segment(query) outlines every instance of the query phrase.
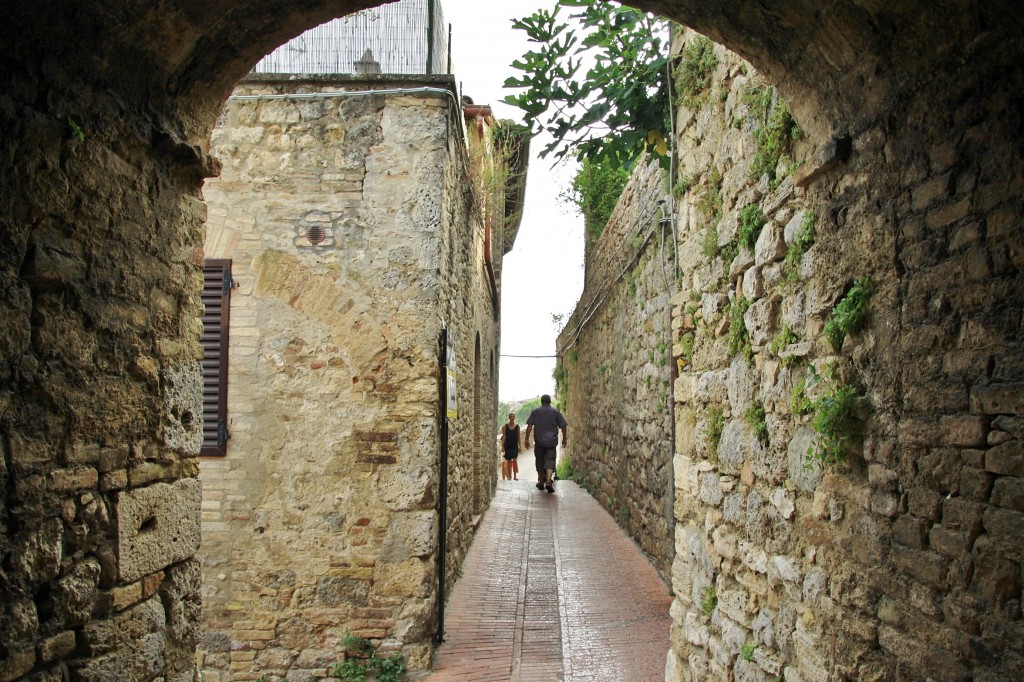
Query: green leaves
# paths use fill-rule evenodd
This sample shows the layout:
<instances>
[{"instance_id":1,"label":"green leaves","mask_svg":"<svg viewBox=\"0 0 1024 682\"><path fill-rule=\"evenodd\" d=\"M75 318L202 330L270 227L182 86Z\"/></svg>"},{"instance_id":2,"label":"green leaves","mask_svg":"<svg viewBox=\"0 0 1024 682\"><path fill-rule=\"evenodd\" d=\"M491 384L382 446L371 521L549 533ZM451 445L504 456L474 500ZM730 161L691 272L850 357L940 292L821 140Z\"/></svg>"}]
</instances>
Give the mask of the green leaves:
<instances>
[{"instance_id":1,"label":"green leaves","mask_svg":"<svg viewBox=\"0 0 1024 682\"><path fill-rule=\"evenodd\" d=\"M530 42L539 46L511 64L523 74L506 79L504 86L512 89L523 88L523 92L507 96L503 101L522 110L532 133L548 132L553 139L540 151L543 157L553 154L556 159L576 155L628 168L645 150L667 161L668 97L666 47L667 32L665 23L652 15L613 3L594 0L558 0L553 11L539 10L531 16L512 21L514 29L525 31ZM562 9L575 8L568 21L559 20Z\"/></svg>"},{"instance_id":2,"label":"green leaves","mask_svg":"<svg viewBox=\"0 0 1024 682\"><path fill-rule=\"evenodd\" d=\"M861 329L866 319L867 313L867 305L871 295L871 281L865 277L857 279L844 297L837 303L825 324L823 332L829 342L836 351L840 350L847 335Z\"/></svg>"}]
</instances>

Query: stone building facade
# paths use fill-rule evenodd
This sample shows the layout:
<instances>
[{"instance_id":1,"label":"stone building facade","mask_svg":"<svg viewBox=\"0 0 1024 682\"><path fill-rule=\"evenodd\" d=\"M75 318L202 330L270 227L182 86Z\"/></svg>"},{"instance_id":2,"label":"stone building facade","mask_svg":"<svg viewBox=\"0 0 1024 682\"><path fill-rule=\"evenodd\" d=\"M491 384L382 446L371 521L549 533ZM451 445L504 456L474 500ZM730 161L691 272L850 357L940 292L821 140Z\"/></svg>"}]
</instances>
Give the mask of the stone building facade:
<instances>
[{"instance_id":1,"label":"stone building facade","mask_svg":"<svg viewBox=\"0 0 1024 682\"><path fill-rule=\"evenodd\" d=\"M201 665L207 680L247 679L261 674L324 677L330 665L341 661L347 635L371 640L384 653L401 652L412 668L426 668L438 624L440 503L447 503L445 587L451 587L472 536L473 522L494 492L495 474L482 427L496 410L498 333L497 287L504 245L514 239L515 224L492 232L486 191L504 197L504 186L484 187L483 169L506 164L491 145L493 123L481 106L462 109L449 77L414 82L398 77L249 77L235 89L212 136L212 151L222 163L221 175L203 187L208 208L206 258L230 260L234 283L230 304L226 455L201 458L203 601L205 617ZM447 490L442 489L438 338L445 327L455 358L458 416L449 422Z\"/></svg>"},{"instance_id":2,"label":"stone building facade","mask_svg":"<svg viewBox=\"0 0 1024 682\"><path fill-rule=\"evenodd\" d=\"M1012 679L1021 677L1021 435L1024 195L1020 93L1024 91L1024 5L1012 2L898 0L882 3L805 0L636 0L635 4L692 27L746 58L781 93L804 132L806 169L792 195L815 215L815 243L801 260L810 362L834 355L865 397L859 445L844 465L826 469L813 493L782 480L795 511L775 492L778 472L749 459L708 461L695 443L676 445L677 560L673 568L676 627L668 678L696 678L704 668L770 679L775 666L792 679ZM202 183L218 173L209 140L230 91L272 47L332 17L375 5L374 0L249 1L182 0L158 4L97 0L66 4L10 0L0 30L0 480L0 680L190 680L201 620L199 447L201 274L206 217ZM727 386L681 377L674 384L678 424L705 422L712 404L730 402L722 439L745 435ZM836 303L861 276L874 283L869 321L833 352L818 333ZM747 373L721 359L717 337L693 357L711 372ZM761 395L771 448L773 423L808 426ZM752 344L758 378L775 360ZM765 201L778 186L756 200L776 224L782 215ZM703 116L685 128L690 139L706 128ZM741 517L734 517L735 492L745 493ZM790 311L786 298L758 309ZM708 500L683 497L694 485ZM682 299L676 319L697 302Z\"/></svg>"},{"instance_id":3,"label":"stone building facade","mask_svg":"<svg viewBox=\"0 0 1024 682\"><path fill-rule=\"evenodd\" d=\"M996 134L988 124L956 138L925 145L920 136L898 141L873 126L815 148L769 83L750 64L690 31L676 42L678 78L699 66L698 52L713 49L713 72L676 115L677 169L670 192L664 173L647 168L635 174L595 251L582 301L559 340L571 423L580 425L569 456L580 476L659 566L660 511L643 486L668 466L664 453L671 450L675 492L658 501L674 504L673 629L667 680L1013 679L1024 674L1021 621L1021 384L1014 379L1020 341L1020 306L1007 308L1003 296L1020 296L1022 264L1009 225L1020 222L1020 204L998 192L1000 172L1020 165L1021 158L981 143L977 136ZM627 428L663 401L649 386L669 373L660 367L665 331L657 322L670 316L673 427ZM655 236L658 198L673 204L678 269L667 287L651 261L663 261ZM947 116L981 118L986 106L1002 106L997 98L966 102ZM909 164L896 178L881 172L881 157ZM610 444L608 424L623 428L617 443ZM781 156L765 154L774 141Z\"/></svg>"}]
</instances>

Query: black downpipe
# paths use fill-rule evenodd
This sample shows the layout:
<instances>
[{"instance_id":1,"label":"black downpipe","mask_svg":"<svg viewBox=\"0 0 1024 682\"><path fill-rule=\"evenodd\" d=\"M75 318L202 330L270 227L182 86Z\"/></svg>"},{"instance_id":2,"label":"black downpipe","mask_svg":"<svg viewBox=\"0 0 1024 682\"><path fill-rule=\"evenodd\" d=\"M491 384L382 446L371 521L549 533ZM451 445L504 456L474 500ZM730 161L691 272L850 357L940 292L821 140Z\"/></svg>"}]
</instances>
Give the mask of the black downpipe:
<instances>
[{"instance_id":1,"label":"black downpipe","mask_svg":"<svg viewBox=\"0 0 1024 682\"><path fill-rule=\"evenodd\" d=\"M435 28L435 0L428 0L428 15L427 38L427 53L426 74L431 76L434 72L433 67Z\"/></svg>"},{"instance_id":2,"label":"black downpipe","mask_svg":"<svg viewBox=\"0 0 1024 682\"><path fill-rule=\"evenodd\" d=\"M438 543L438 571L439 579L438 588L437 625L434 638L437 643L444 642L444 624L446 593L446 540L447 518L448 452L447 387L447 339L448 331L446 327L442 327L439 342L439 427L440 440L439 463L439 484L438 507L439 514Z\"/></svg>"}]
</instances>

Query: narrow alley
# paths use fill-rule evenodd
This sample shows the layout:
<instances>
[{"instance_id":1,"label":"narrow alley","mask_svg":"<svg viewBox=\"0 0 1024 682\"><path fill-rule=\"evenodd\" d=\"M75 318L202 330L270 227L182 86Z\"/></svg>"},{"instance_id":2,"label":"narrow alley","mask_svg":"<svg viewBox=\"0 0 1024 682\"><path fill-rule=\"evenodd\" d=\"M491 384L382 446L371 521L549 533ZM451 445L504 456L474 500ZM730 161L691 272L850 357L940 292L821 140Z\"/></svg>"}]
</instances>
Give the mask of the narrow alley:
<instances>
[{"instance_id":1,"label":"narrow alley","mask_svg":"<svg viewBox=\"0 0 1024 682\"><path fill-rule=\"evenodd\" d=\"M588 493L571 481L559 481L554 495L535 488L534 457L529 451L520 457L520 480L502 481L482 522L447 607L445 640L436 653L433 673L425 679L433 682L482 680L543 682L548 680L641 682L664 679L665 657L669 647L671 593L648 560Z\"/></svg>"}]
</instances>

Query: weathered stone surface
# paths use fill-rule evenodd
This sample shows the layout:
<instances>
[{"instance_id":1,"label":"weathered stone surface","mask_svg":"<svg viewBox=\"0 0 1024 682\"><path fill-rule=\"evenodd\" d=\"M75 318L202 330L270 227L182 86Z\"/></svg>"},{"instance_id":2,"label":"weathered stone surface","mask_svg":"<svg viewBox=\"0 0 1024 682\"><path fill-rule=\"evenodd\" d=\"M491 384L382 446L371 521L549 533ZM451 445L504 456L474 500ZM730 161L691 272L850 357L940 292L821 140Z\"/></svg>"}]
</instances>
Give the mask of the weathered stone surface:
<instances>
[{"instance_id":1,"label":"weathered stone surface","mask_svg":"<svg viewBox=\"0 0 1024 682\"><path fill-rule=\"evenodd\" d=\"M146 575L193 556L200 544L199 508L201 499L201 485L196 479L182 479L173 484L157 483L148 487L119 493L116 498L118 573L120 581L135 581Z\"/></svg>"}]
</instances>

